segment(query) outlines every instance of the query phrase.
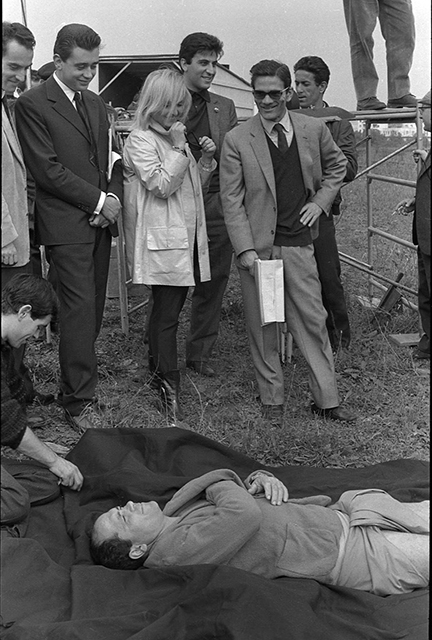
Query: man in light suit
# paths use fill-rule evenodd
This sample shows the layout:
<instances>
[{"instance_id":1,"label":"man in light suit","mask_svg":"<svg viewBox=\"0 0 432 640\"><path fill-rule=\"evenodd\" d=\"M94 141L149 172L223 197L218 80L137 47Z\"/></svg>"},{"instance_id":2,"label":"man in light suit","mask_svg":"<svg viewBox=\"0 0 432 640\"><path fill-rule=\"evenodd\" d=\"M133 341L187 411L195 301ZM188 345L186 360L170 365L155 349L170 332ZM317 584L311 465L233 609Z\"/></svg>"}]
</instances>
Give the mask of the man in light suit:
<instances>
[{"instance_id":1,"label":"man in light suit","mask_svg":"<svg viewBox=\"0 0 432 640\"><path fill-rule=\"evenodd\" d=\"M353 414L340 405L336 384L333 358L326 326L326 313L322 303L321 290L312 242L317 234L319 216L328 214L346 173L346 159L334 142L326 125L321 121L287 110L286 103L291 97L291 75L287 66L274 60L264 60L251 67L253 93L259 113L226 135L221 158L221 193L225 221L237 260L241 283L249 342L265 418L280 425L283 420L284 398L283 373L279 357L277 327L275 323L261 326L255 279L255 259L282 259L284 267L285 311L287 326L309 367L309 381L314 402L310 405L314 414L336 420L355 420Z\"/></svg>"},{"instance_id":2,"label":"man in light suit","mask_svg":"<svg viewBox=\"0 0 432 640\"><path fill-rule=\"evenodd\" d=\"M212 350L217 338L223 297L229 277L232 259L232 249L223 218L220 196L219 167L213 172L208 190L204 197L211 272L211 280L203 283L197 282L192 297L190 328L186 344L186 365L200 374L214 377L215 371L209 364ZM234 104L232 100L208 91L216 75L217 63L223 53L223 44L217 37L204 33L198 32L187 35L180 45L179 62L184 75L185 82L192 96L192 105L186 125L188 142L197 162L201 155L200 137L209 136L215 143L217 148L215 158L219 164L220 152L225 134L238 123Z\"/></svg>"},{"instance_id":3,"label":"man in light suit","mask_svg":"<svg viewBox=\"0 0 432 640\"><path fill-rule=\"evenodd\" d=\"M22 94L15 105L17 127L26 163L36 183L36 241L46 246L50 264L55 267L60 303L60 338L59 351L61 378L59 397L71 426L81 433L94 425L96 401L97 367L95 344L102 322L109 265L112 235L117 234L116 221L120 212L122 192L122 169L119 155L110 175L112 159L109 155L109 124L105 102L87 88L96 73L99 58L100 36L86 25L68 24L58 32L54 48L55 73L44 83Z\"/></svg>"},{"instance_id":4,"label":"man in light suit","mask_svg":"<svg viewBox=\"0 0 432 640\"><path fill-rule=\"evenodd\" d=\"M21 148L17 136L13 115L8 105L8 96L13 96L17 88L26 78L26 74L32 63L35 43L34 37L30 30L22 24L3 22L2 27L2 198L2 241L1 280L2 288L17 274L31 272L30 259L30 244L26 176L26 170ZM23 361L25 349L25 344L13 350L15 366L25 385L26 399L29 404L36 398L43 404L48 404L54 401L54 396L35 391L29 372Z\"/></svg>"}]
</instances>

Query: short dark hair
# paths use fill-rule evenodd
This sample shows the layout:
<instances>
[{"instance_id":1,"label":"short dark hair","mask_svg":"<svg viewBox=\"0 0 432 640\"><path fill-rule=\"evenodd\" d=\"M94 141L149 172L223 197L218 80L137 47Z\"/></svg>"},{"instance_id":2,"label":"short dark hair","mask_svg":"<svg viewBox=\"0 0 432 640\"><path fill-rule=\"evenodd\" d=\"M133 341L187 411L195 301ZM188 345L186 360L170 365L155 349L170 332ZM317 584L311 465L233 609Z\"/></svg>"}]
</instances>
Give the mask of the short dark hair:
<instances>
[{"instance_id":1,"label":"short dark hair","mask_svg":"<svg viewBox=\"0 0 432 640\"><path fill-rule=\"evenodd\" d=\"M16 274L2 289L2 298L1 311L3 315L7 315L16 314L22 306L31 305L30 317L34 320L50 315L55 318L58 311L58 298L51 284L46 280L39 276L31 274Z\"/></svg>"},{"instance_id":2,"label":"short dark hair","mask_svg":"<svg viewBox=\"0 0 432 640\"><path fill-rule=\"evenodd\" d=\"M179 54L179 60L184 59L189 65L196 53L204 51L210 51L216 53L218 60L223 54L223 43L216 36L201 32L195 32L185 37L181 43Z\"/></svg>"},{"instance_id":3,"label":"short dark hair","mask_svg":"<svg viewBox=\"0 0 432 640\"><path fill-rule=\"evenodd\" d=\"M129 552L132 546L132 541L128 540L122 540L118 537L109 538L98 544L91 536L90 541L90 551L93 561L97 564L99 564L111 569L131 570L135 570L143 566L144 561L147 556L145 555L138 559L130 559Z\"/></svg>"},{"instance_id":4,"label":"short dark hair","mask_svg":"<svg viewBox=\"0 0 432 640\"><path fill-rule=\"evenodd\" d=\"M285 89L291 87L291 74L287 65L275 60L265 60L262 60L254 65L250 70L251 78L251 84L253 89L258 77L263 77L274 76L279 78L283 81Z\"/></svg>"},{"instance_id":5,"label":"short dark hair","mask_svg":"<svg viewBox=\"0 0 432 640\"><path fill-rule=\"evenodd\" d=\"M321 84L323 82L329 83L330 76L330 72L329 68L325 62L320 57L316 56L305 56L300 59L294 66L294 72L301 70L309 72L314 76L315 81L317 85Z\"/></svg>"},{"instance_id":6,"label":"short dark hair","mask_svg":"<svg viewBox=\"0 0 432 640\"><path fill-rule=\"evenodd\" d=\"M78 47L87 51L92 51L100 46L101 42L100 36L91 28L86 25L74 23L72 23L61 28L57 35L54 47L54 54L58 54L62 61L66 61L71 55L74 48Z\"/></svg>"},{"instance_id":7,"label":"short dark hair","mask_svg":"<svg viewBox=\"0 0 432 640\"><path fill-rule=\"evenodd\" d=\"M2 55L6 54L7 49L9 42L16 41L27 49L32 51L37 43L32 32L25 26L17 22L12 23L8 22L2 22Z\"/></svg>"}]
</instances>

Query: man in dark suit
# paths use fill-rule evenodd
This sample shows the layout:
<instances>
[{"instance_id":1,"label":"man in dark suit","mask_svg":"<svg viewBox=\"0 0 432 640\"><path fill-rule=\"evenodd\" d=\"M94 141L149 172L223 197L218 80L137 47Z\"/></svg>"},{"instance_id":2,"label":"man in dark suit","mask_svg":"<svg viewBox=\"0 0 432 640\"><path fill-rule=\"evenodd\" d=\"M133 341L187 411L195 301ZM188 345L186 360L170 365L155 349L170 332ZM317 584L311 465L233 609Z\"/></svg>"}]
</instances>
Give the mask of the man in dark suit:
<instances>
[{"instance_id":1,"label":"man in dark suit","mask_svg":"<svg viewBox=\"0 0 432 640\"><path fill-rule=\"evenodd\" d=\"M190 327L186 345L186 365L199 373L213 377L216 373L208 363L217 337L223 296L228 281L232 258L232 250L223 217L220 199L219 167L213 173L208 191L205 196L205 206L211 273L211 280L204 283L197 283L193 291ZM215 142L217 149L215 157L218 163L224 135L238 123L234 104L232 100L208 91L216 75L217 63L223 53L223 44L217 37L204 33L198 32L187 35L180 45L179 62L188 88L192 96L192 105L186 125L188 142L192 152L198 161L201 156L201 147L198 140L204 136L208 136Z\"/></svg>"},{"instance_id":2,"label":"man in dark suit","mask_svg":"<svg viewBox=\"0 0 432 640\"><path fill-rule=\"evenodd\" d=\"M412 232L413 242L417 246L418 264L418 304L421 323L423 331L420 341L413 354L415 359L430 359L431 302L430 298L431 286L431 150L417 149L413 153L415 161L420 164L416 187L416 194L414 198L402 201L396 208L404 214L414 211ZM424 128L428 132L432 130L431 117L431 90L419 101L419 109Z\"/></svg>"},{"instance_id":3,"label":"man in dark suit","mask_svg":"<svg viewBox=\"0 0 432 640\"><path fill-rule=\"evenodd\" d=\"M351 114L343 109L329 105L323 100L330 78L330 70L323 60L316 56L307 56L300 59L294 66L296 88L302 113L321 118L326 123L335 142L345 156L348 162L344 182L354 181L357 171L357 157L355 137L349 118ZM339 191L328 214L319 216L319 235L314 241L314 249L322 290L323 303L327 313L326 324L333 352L340 347L348 349L350 342L350 328L347 307L341 277L341 268L336 240L334 217L339 215L342 198Z\"/></svg>"},{"instance_id":4,"label":"man in dark suit","mask_svg":"<svg viewBox=\"0 0 432 640\"><path fill-rule=\"evenodd\" d=\"M46 247L50 262L55 268L61 305L59 350L61 377L59 400L71 425L80 432L94 425L95 392L97 383L97 366L95 344L102 322L111 247L111 237L117 233L116 221L120 212L122 192L122 169L120 158L109 157L109 123L105 104L102 99L87 89L96 72L99 58L100 36L86 25L68 24L59 31L54 47L55 73L44 83L24 93L15 104L17 126L25 160L36 183L36 240Z\"/></svg>"}]
</instances>

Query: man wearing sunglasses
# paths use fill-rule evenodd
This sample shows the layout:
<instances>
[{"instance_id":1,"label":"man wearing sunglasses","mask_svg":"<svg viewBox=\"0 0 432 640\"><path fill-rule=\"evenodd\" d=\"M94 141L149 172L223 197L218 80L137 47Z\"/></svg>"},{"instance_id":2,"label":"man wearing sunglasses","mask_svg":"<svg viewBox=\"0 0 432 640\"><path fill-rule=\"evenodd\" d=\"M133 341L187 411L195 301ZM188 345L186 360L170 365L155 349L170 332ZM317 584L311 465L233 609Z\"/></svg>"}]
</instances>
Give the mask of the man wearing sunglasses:
<instances>
[{"instance_id":1,"label":"man wearing sunglasses","mask_svg":"<svg viewBox=\"0 0 432 640\"><path fill-rule=\"evenodd\" d=\"M232 261L232 249L224 223L220 198L219 171L218 167L212 174L208 190L204 197L211 272L211 280L203 283L197 282L192 297L190 329L186 344L186 356L187 366L198 373L211 377L216 373L209 363L213 347L217 338L223 297L228 280ZM216 153L215 158L219 165L219 156L225 134L238 123L234 104L232 100L208 91L216 75L218 61L223 54L223 43L216 37L206 33L196 32L185 37L180 46L179 59L185 82L192 96L192 106L186 123L188 144L197 162L202 152L200 139L206 136L212 139L216 145Z\"/></svg>"},{"instance_id":2,"label":"man wearing sunglasses","mask_svg":"<svg viewBox=\"0 0 432 640\"><path fill-rule=\"evenodd\" d=\"M339 403L332 352L326 326L326 313L322 302L321 289L312 241L317 237L319 216L328 214L345 177L347 160L335 143L326 125L319 120L286 109L292 93L290 71L286 65L274 60L263 60L251 68L251 81L258 114L226 135L221 158L221 194L225 220L237 260L241 283L248 335L262 405L263 417L273 423L282 424L284 407L284 379L279 355L277 323L261 326L255 278L255 260L282 259L284 267L285 313L287 326L308 365L310 387L313 399L311 410L316 415L330 419L352 421L356 417Z\"/></svg>"}]
</instances>

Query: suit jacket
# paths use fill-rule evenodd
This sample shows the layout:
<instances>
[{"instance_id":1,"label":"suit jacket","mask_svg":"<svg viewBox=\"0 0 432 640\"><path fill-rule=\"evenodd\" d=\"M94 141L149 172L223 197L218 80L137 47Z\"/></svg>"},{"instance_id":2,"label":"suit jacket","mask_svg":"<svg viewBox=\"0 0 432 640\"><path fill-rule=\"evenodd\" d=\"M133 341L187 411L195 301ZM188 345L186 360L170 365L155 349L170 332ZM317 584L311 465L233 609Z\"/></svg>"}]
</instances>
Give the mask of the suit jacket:
<instances>
[{"instance_id":1,"label":"suit jacket","mask_svg":"<svg viewBox=\"0 0 432 640\"><path fill-rule=\"evenodd\" d=\"M82 98L87 110L97 149L99 167L92 161L89 134L77 111L53 77L44 83L22 94L15 104L17 128L26 163L36 183L36 217L35 224L37 241L43 245L86 243L94 241L96 228L90 226L88 220L96 208L102 191L110 191L122 199L122 167L119 161L114 165L110 185L107 180L109 123L105 104L99 96L88 90L82 91ZM117 233L116 225L112 225L112 234Z\"/></svg>"},{"instance_id":2,"label":"suit jacket","mask_svg":"<svg viewBox=\"0 0 432 640\"><path fill-rule=\"evenodd\" d=\"M236 126L238 122L234 103L231 99L209 92L210 100L207 104L207 110L211 135L212 139L216 145L215 158L219 165L221 151L225 134Z\"/></svg>"},{"instance_id":3,"label":"suit jacket","mask_svg":"<svg viewBox=\"0 0 432 640\"><path fill-rule=\"evenodd\" d=\"M418 245L422 253L427 255L431 255L431 226L430 222L431 208L431 203L430 199L431 195L431 152L429 151L425 161L422 166L417 178L417 182L414 214L413 223L413 240L414 244Z\"/></svg>"},{"instance_id":4,"label":"suit jacket","mask_svg":"<svg viewBox=\"0 0 432 640\"><path fill-rule=\"evenodd\" d=\"M29 232L26 181L26 172L21 149L16 133L2 105L2 247L13 242L17 251L18 260L14 267L21 267L28 264L30 257Z\"/></svg>"},{"instance_id":5,"label":"suit jacket","mask_svg":"<svg viewBox=\"0 0 432 640\"><path fill-rule=\"evenodd\" d=\"M283 576L316 578L326 578L337 562L342 527L341 522L335 511L325 507L331 500L326 496L317 496L296 500L274 507L261 495L256 497L249 494L237 474L231 470L221 469L205 474L189 482L180 489L166 505L163 510L164 515L178 517L178 521L169 526L151 545L145 566L152 567L192 564L219 564L232 566L270 578ZM245 486L249 485L252 474L245 481Z\"/></svg>"},{"instance_id":6,"label":"suit jacket","mask_svg":"<svg viewBox=\"0 0 432 640\"><path fill-rule=\"evenodd\" d=\"M273 167L264 129L261 122L259 114L232 130L226 135L222 151L220 168L221 184L221 197L225 221L230 238L237 256L244 251L255 249L261 259L269 259L274 241L277 218L276 188ZM302 173L307 194L307 201L315 202L327 215L345 177L347 161L344 155L334 142L326 125L317 119L290 111L290 116L297 141ZM318 232L318 220L312 228L312 238L316 237Z\"/></svg>"}]
</instances>

